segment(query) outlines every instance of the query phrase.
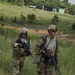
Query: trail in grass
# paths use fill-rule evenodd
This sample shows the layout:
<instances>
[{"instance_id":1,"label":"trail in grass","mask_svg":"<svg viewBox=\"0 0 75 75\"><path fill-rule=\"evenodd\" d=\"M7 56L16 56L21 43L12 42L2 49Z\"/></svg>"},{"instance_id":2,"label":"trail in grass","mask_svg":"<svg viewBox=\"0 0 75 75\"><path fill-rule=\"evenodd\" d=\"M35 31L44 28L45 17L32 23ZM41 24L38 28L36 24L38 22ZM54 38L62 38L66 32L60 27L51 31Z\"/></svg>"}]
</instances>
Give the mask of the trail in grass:
<instances>
[{"instance_id":1,"label":"trail in grass","mask_svg":"<svg viewBox=\"0 0 75 75\"><path fill-rule=\"evenodd\" d=\"M75 42L75 36L74 36L70 34L58 34L57 32L57 37L62 40L64 39L65 40L69 40ZM31 34L35 34L33 35L38 34L42 34L40 35L45 34L47 33L47 30L45 29L41 29L37 30L39 29L34 29L30 28L29 30L28 28L28 32ZM21 27L9 26L4 25L4 26L1 27L5 28L9 28L15 30L13 29L18 30L20 31L21 29Z\"/></svg>"}]
</instances>

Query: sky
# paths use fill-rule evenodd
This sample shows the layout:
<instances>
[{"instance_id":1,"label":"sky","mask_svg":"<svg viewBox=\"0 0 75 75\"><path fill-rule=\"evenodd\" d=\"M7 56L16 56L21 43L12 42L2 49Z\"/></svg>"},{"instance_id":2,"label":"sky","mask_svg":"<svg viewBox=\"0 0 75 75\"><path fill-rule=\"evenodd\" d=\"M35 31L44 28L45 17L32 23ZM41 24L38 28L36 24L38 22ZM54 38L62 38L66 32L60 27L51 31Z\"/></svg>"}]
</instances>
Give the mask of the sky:
<instances>
[{"instance_id":1,"label":"sky","mask_svg":"<svg viewBox=\"0 0 75 75\"><path fill-rule=\"evenodd\" d=\"M75 0L68 0L69 3L74 4L75 4Z\"/></svg>"}]
</instances>

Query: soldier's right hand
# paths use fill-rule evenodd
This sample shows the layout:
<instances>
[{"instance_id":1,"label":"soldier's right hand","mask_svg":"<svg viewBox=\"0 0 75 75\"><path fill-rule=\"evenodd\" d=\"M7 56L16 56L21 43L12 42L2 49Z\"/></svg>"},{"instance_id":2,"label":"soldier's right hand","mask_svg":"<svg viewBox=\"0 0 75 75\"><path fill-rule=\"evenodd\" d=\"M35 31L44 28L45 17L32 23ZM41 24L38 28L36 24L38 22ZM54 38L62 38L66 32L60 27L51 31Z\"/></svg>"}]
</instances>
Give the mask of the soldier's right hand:
<instances>
[{"instance_id":1,"label":"soldier's right hand","mask_svg":"<svg viewBox=\"0 0 75 75\"><path fill-rule=\"evenodd\" d=\"M15 43L14 46L17 47L19 46L19 43Z\"/></svg>"}]
</instances>

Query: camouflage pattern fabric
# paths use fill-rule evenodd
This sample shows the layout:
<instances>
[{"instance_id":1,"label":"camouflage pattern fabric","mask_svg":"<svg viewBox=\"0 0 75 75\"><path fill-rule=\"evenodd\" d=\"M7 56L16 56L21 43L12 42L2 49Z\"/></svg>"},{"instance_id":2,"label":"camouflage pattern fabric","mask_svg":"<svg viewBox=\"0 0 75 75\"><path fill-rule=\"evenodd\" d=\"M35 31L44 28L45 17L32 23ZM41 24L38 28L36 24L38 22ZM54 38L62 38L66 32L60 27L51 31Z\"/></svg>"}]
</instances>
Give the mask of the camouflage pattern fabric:
<instances>
[{"instance_id":1,"label":"camouflage pattern fabric","mask_svg":"<svg viewBox=\"0 0 75 75\"><path fill-rule=\"evenodd\" d=\"M45 48L48 44L47 51L48 50L53 57L55 55L56 45L56 38L51 39L48 37L47 37L45 46ZM48 46L49 40L50 42L50 44Z\"/></svg>"},{"instance_id":2,"label":"camouflage pattern fabric","mask_svg":"<svg viewBox=\"0 0 75 75\"><path fill-rule=\"evenodd\" d=\"M25 57L27 54L26 52L27 48L26 50L27 46L25 46L25 42L27 44L30 49L30 38L28 36L28 29L26 28L22 28L19 35L17 40L12 41L12 44L11 42L13 49L13 56L12 69L12 75L16 75L20 74L24 64Z\"/></svg>"},{"instance_id":3,"label":"camouflage pattern fabric","mask_svg":"<svg viewBox=\"0 0 75 75\"><path fill-rule=\"evenodd\" d=\"M52 75L53 67L51 63L49 63L39 62L37 65L37 71L38 75Z\"/></svg>"},{"instance_id":4,"label":"camouflage pattern fabric","mask_svg":"<svg viewBox=\"0 0 75 75\"><path fill-rule=\"evenodd\" d=\"M18 48L13 48L13 56L12 69L12 75L19 75L23 67L24 63L25 57L20 57L20 51L21 53L23 49L21 49L17 47Z\"/></svg>"},{"instance_id":5,"label":"camouflage pattern fabric","mask_svg":"<svg viewBox=\"0 0 75 75\"><path fill-rule=\"evenodd\" d=\"M44 61L43 57L40 57L40 61L36 63L37 65L37 71L38 75L52 75L53 65L52 63L44 63ZM37 42L35 50L37 57L39 54L40 56L43 51L43 47L44 39L45 35L43 36L42 36L38 42ZM53 41L49 44L48 49L52 48L51 49L52 52L52 49L54 49L52 53L54 57L56 45L55 38L51 40L52 39L47 38L45 46L49 40ZM51 47L50 48L50 46L51 46Z\"/></svg>"}]
</instances>

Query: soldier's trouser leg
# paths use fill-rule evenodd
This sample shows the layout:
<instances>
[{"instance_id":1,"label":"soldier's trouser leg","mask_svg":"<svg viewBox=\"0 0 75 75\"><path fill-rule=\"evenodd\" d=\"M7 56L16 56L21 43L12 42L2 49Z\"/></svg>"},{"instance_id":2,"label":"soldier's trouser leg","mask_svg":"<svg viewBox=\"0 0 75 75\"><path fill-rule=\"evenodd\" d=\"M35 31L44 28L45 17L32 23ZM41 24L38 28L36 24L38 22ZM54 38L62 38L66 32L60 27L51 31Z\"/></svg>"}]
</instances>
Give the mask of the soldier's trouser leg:
<instances>
[{"instance_id":1,"label":"soldier's trouser leg","mask_svg":"<svg viewBox=\"0 0 75 75\"><path fill-rule=\"evenodd\" d=\"M25 58L24 57L20 57L20 63L19 68L20 66L20 73L24 65L24 60Z\"/></svg>"},{"instance_id":2,"label":"soldier's trouser leg","mask_svg":"<svg viewBox=\"0 0 75 75\"><path fill-rule=\"evenodd\" d=\"M49 65L46 65L46 75L52 75L53 70L53 66Z\"/></svg>"},{"instance_id":3,"label":"soldier's trouser leg","mask_svg":"<svg viewBox=\"0 0 75 75\"><path fill-rule=\"evenodd\" d=\"M21 61L17 60L19 59L13 58L12 70L12 75L18 75L19 73L19 62Z\"/></svg>"},{"instance_id":4,"label":"soldier's trouser leg","mask_svg":"<svg viewBox=\"0 0 75 75\"><path fill-rule=\"evenodd\" d=\"M18 58L20 59L13 58L13 62L12 69L12 75L18 75L21 71L23 67L24 63L24 59L26 58L23 57Z\"/></svg>"},{"instance_id":5,"label":"soldier's trouser leg","mask_svg":"<svg viewBox=\"0 0 75 75\"><path fill-rule=\"evenodd\" d=\"M37 71L38 75L47 75L45 73L46 69L45 68L45 64L43 62L39 62L37 65Z\"/></svg>"}]
</instances>

